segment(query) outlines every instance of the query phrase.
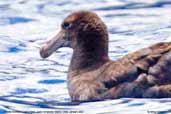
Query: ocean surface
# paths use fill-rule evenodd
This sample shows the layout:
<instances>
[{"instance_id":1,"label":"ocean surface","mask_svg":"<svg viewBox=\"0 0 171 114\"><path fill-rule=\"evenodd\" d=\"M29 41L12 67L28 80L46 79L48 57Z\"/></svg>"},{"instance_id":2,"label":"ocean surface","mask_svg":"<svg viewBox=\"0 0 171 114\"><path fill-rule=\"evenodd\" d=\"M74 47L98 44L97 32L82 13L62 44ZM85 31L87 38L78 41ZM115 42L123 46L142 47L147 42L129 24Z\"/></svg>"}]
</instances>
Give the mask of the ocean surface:
<instances>
[{"instance_id":1,"label":"ocean surface","mask_svg":"<svg viewBox=\"0 0 171 114\"><path fill-rule=\"evenodd\" d=\"M45 113L54 114L122 114L171 114L171 99L142 99L124 98L120 99L95 102L91 102L79 104L71 104L66 85L66 78L68 67L72 53L72 49L68 48L62 48L57 51L52 56L47 59L42 59L39 54L39 49L46 40L48 38L54 35L60 28L60 24L65 17L71 12L79 10L90 10L96 12L103 20L107 25L110 38L109 46L109 54L111 59L115 60L129 53L139 49L153 44L157 42L171 41L171 0L0 0L0 114L14 114L24 113L31 114L36 113L47 114Z\"/></svg>"}]
</instances>

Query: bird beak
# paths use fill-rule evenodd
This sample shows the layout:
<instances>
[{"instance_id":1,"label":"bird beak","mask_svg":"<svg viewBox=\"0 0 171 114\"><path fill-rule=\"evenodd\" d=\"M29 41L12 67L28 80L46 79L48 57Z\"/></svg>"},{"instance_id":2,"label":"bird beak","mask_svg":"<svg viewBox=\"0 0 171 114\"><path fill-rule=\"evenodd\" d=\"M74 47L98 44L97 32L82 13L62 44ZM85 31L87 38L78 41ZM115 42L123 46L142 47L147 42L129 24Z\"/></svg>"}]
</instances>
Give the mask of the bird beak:
<instances>
[{"instance_id":1,"label":"bird beak","mask_svg":"<svg viewBox=\"0 0 171 114\"><path fill-rule=\"evenodd\" d=\"M51 39L47 41L44 45L40 50L40 56L43 58L47 58L48 57L55 51L61 47L66 47L70 46L70 42L64 39L67 39L65 38L66 36L65 32L62 30L60 32Z\"/></svg>"}]
</instances>

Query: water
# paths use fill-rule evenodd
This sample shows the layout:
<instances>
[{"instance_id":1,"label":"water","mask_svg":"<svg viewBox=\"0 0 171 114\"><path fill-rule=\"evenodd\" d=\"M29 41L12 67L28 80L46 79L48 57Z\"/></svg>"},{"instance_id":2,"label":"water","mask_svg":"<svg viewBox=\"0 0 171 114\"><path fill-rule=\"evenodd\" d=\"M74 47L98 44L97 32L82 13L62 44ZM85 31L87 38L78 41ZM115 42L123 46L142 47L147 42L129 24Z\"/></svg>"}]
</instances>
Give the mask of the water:
<instances>
[{"instance_id":1,"label":"water","mask_svg":"<svg viewBox=\"0 0 171 114\"><path fill-rule=\"evenodd\" d=\"M41 59L39 55L39 50L44 41L58 31L61 22L66 15L75 10L84 9L95 11L104 21L107 24L110 38L109 56L114 60L115 60L123 56L128 53L157 42L166 41L171 41L171 0L113 0L100 0L96 1L88 0L30 0L0 0L0 114L13 112L20 113L18 112L31 114L35 111L45 111L58 111L57 114L67 111L78 111L74 113L81 114L81 113L90 114L156 114L154 113L163 114L171 114L171 99L120 99L85 103L77 105L78 104L67 104L70 100L67 90L66 83L66 76L69 63L72 54L72 50L69 48L62 48L59 50L48 59Z\"/></svg>"}]
</instances>

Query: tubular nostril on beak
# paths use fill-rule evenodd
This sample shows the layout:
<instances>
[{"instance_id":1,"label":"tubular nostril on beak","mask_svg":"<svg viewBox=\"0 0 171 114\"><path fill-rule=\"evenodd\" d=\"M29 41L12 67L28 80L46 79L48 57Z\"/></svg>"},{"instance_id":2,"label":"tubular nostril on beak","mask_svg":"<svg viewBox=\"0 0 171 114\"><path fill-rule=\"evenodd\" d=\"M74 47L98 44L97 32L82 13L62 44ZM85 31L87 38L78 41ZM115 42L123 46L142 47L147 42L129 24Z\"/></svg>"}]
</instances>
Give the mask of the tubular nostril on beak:
<instances>
[{"instance_id":1,"label":"tubular nostril on beak","mask_svg":"<svg viewBox=\"0 0 171 114\"><path fill-rule=\"evenodd\" d=\"M45 43L41 49L40 50L40 55L42 58L46 58L50 56L54 52L61 47L63 47L64 43L65 45L66 40L64 39L65 35L65 32L61 31L60 32L49 40L45 42Z\"/></svg>"}]
</instances>

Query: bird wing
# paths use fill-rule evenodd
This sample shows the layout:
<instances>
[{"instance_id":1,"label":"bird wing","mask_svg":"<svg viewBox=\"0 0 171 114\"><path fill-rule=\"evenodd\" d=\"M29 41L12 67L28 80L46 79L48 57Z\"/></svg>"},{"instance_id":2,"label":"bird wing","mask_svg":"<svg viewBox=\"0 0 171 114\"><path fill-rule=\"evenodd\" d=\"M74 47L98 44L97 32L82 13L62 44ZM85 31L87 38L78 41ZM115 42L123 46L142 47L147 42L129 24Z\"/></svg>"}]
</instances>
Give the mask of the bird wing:
<instances>
[{"instance_id":1,"label":"bird wing","mask_svg":"<svg viewBox=\"0 0 171 114\"><path fill-rule=\"evenodd\" d=\"M126 82L130 82L136 80L140 75L144 73L148 75L149 72L152 72L151 68L152 69L153 67L153 71L159 69L162 76L169 72L171 75L171 71L170 70L166 72L165 74L164 70L161 68L165 68L170 67L171 63L171 43L169 42L160 42L162 43L158 43L146 48L144 48L135 52L129 54L125 56L118 60L112 62L101 74L98 79L102 82L104 83L105 87L109 89L121 83ZM171 79L170 82L171 84Z\"/></svg>"}]
</instances>

